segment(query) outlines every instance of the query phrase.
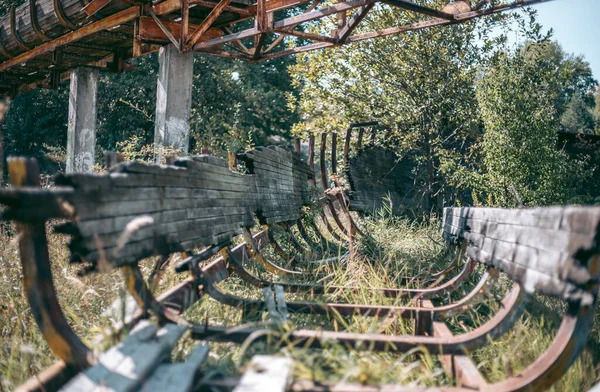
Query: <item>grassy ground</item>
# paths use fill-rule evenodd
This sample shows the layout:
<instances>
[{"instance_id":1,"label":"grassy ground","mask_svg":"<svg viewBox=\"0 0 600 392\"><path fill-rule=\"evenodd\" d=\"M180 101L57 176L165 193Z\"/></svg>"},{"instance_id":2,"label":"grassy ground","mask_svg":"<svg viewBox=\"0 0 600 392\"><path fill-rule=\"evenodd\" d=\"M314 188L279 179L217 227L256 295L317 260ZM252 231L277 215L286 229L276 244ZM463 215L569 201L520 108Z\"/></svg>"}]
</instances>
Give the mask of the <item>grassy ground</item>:
<instances>
[{"instance_id":1,"label":"grassy ground","mask_svg":"<svg viewBox=\"0 0 600 392\"><path fill-rule=\"evenodd\" d=\"M437 358L419 349L400 354L348 350L333 342L324 350L306 350L285 342L280 346L273 343L252 345L212 344L206 377L240 373L252 354L278 352L295 360L294 376L298 379L334 382L338 381L361 382L370 384L397 383L416 385L453 385L453 380L447 378ZM331 301L373 304L407 304L406 300L383 299L368 292L371 287L401 287L400 276L425 277L445 264L441 242L435 226L419 225L403 220L381 217L362 223L370 237L355 243L353 255L344 266L320 267L314 273L324 273L327 283L360 289L351 295L339 293L312 298L316 301ZM10 390L55 361L32 318L23 294L16 240L11 228L0 228L0 390ZM96 337L110 333L110 323L100 315L116 298L123 297L122 279L118 272L81 278L76 277L77 266L69 266L64 237L50 234L50 250L55 283L63 309L78 334L91 346L98 350L102 349ZM560 321L556 314L562 305L549 299L534 297L525 313L509 333L472 354L471 358L490 382L499 381L523 369L548 347ZM292 315L287 328L304 328L409 334L413 332L412 323L381 318L298 315ZM597 379L600 360L600 325L598 315L584 353L555 387L555 391L586 391ZM220 304L208 298L204 298L186 313L187 319L219 325L236 325L249 320L242 320L240 311ZM497 308L496 299L488 299L463 315L447 323L455 333L467 331L488 320ZM238 277L232 276L218 286L225 291L249 298L261 298L261 292L244 284ZM158 290L165 290L183 277L167 271ZM174 357L184 357L194 344L190 339L183 339L174 353ZM495 297L501 297L510 284L500 276L494 291ZM309 296L286 294L286 300L311 300ZM459 297L471 288L474 282L468 282L454 297ZM267 277L265 271L253 264L247 264L248 268ZM147 274L152 266L152 260L143 263L143 269ZM266 252L271 260L284 264L276 255ZM421 284L419 278L410 285ZM447 303L447 298L435 304Z\"/></svg>"}]
</instances>

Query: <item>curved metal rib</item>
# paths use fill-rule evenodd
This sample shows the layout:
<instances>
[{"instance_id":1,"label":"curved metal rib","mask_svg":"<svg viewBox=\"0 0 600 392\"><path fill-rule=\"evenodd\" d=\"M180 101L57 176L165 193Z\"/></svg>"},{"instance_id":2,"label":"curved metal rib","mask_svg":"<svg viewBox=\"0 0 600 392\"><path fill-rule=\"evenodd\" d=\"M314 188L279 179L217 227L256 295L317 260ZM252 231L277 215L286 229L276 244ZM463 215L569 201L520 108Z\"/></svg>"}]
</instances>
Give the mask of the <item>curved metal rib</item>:
<instances>
[{"instance_id":1,"label":"curved metal rib","mask_svg":"<svg viewBox=\"0 0 600 392\"><path fill-rule=\"evenodd\" d=\"M296 330L287 334L286 339L307 348L320 348L332 341L357 350L364 350L390 352L405 352L417 347L425 348L432 354L461 354L478 349L491 339L496 339L509 330L520 317L529 296L516 283L503 300L501 310L483 325L470 332L447 339L424 336L392 336L380 334L368 334L307 330ZM213 327L205 325L193 325L192 330L192 337L203 340L242 343L252 334L258 329L243 327L236 328L220 327ZM267 340L267 336L258 337L254 342Z\"/></svg>"},{"instance_id":2,"label":"curved metal rib","mask_svg":"<svg viewBox=\"0 0 600 392\"><path fill-rule=\"evenodd\" d=\"M356 316L375 317L396 316L406 319L415 319L426 313L437 319L444 319L457 316L465 312L482 298L482 294L489 293L489 281L490 273L486 272L472 291L459 301L449 305L431 308L425 308L406 306L382 306L353 304L331 303L291 302L286 302L287 312L302 314L319 314L323 315L338 314L345 316ZM203 277L202 281L204 291L208 293L210 297L223 304L244 309L254 309L265 308L265 302L261 300L252 300L226 293L217 288L209 277Z\"/></svg>"},{"instance_id":3,"label":"curved metal rib","mask_svg":"<svg viewBox=\"0 0 600 392\"><path fill-rule=\"evenodd\" d=\"M150 310L155 314L163 321L169 321L175 323L177 323L181 321L180 317L168 308L166 308L163 304L156 300L148 286L144 280L142 274L137 265L133 266L126 266L122 267L122 271L125 281L127 290L135 300L139 308L142 309L143 315L147 314L147 311Z\"/></svg>"},{"instance_id":4,"label":"curved metal rib","mask_svg":"<svg viewBox=\"0 0 600 392\"><path fill-rule=\"evenodd\" d=\"M222 250L223 255L227 261L229 269L234 272L246 282L256 287L260 288L276 284L282 286L286 292L300 293L323 294L342 293L349 290L355 292L357 291L343 287L281 282L276 283L259 278L246 269L241 260L230 252L227 247ZM374 294L380 294L387 298L413 298L418 296L421 298L431 298L448 294L454 292L468 278L475 267L476 263L470 261L456 278L437 288L421 289L403 289L383 288L369 289L368 291Z\"/></svg>"},{"instance_id":5,"label":"curved metal rib","mask_svg":"<svg viewBox=\"0 0 600 392\"><path fill-rule=\"evenodd\" d=\"M327 230L334 239L342 244L343 241L330 224L324 211L322 210L318 212L321 219ZM309 166L313 173L315 172L314 159L315 137L312 133L309 137ZM309 184L317 190L317 184L315 179L309 180ZM322 238L324 236L316 229L315 229ZM316 228L316 224L312 221L314 228Z\"/></svg>"},{"instance_id":6,"label":"curved metal rib","mask_svg":"<svg viewBox=\"0 0 600 392\"><path fill-rule=\"evenodd\" d=\"M22 50L27 51L31 49L27 46L19 35L17 30L16 21L15 8L16 7L12 6L9 11L9 24L10 32L14 42L15 42L17 46L21 48Z\"/></svg>"},{"instance_id":7,"label":"curved metal rib","mask_svg":"<svg viewBox=\"0 0 600 392\"><path fill-rule=\"evenodd\" d=\"M285 223L278 225L288 234L290 243L291 243L295 250L301 253L302 254L307 254L309 253L305 247L304 249L304 247L298 239L295 234L291 229L292 225L286 224Z\"/></svg>"},{"instance_id":8,"label":"curved metal rib","mask_svg":"<svg viewBox=\"0 0 600 392\"><path fill-rule=\"evenodd\" d=\"M304 273L285 269L274 264L267 260L264 256L260 251L250 232L249 232L247 228L242 228L242 234L247 247L248 252L250 256L256 259L260 265L261 265L269 272L273 274L281 276L290 275L304 275Z\"/></svg>"},{"instance_id":9,"label":"curved metal rib","mask_svg":"<svg viewBox=\"0 0 600 392\"><path fill-rule=\"evenodd\" d=\"M335 193L335 197L342 211L345 215L349 223L350 227L350 235L353 236L357 233L362 236L364 236L364 234L360 229L352 217L348 208L348 204L344 192L340 191ZM332 157L331 161L332 169L332 177L334 184L336 188L341 188L337 176L337 133L332 133L332 149L331 153ZM348 136L346 142L348 144L345 148L344 152L346 153L346 148L350 146ZM346 154L343 158L346 159ZM344 160L344 164L346 163Z\"/></svg>"},{"instance_id":10,"label":"curved metal rib","mask_svg":"<svg viewBox=\"0 0 600 392\"><path fill-rule=\"evenodd\" d=\"M30 10L29 8L32 28L39 39L40 38L42 41L47 42L51 40L46 34L44 30L40 27L37 14L36 0L29 0Z\"/></svg>"},{"instance_id":11,"label":"curved metal rib","mask_svg":"<svg viewBox=\"0 0 600 392\"><path fill-rule=\"evenodd\" d=\"M551 345L542 356L538 357L536 361L519 374L506 380L486 387L482 391L506 392L521 391L539 391L546 390L562 377L579 355L585 346L592 326L597 303L589 306L580 306L571 304Z\"/></svg>"},{"instance_id":12,"label":"curved metal rib","mask_svg":"<svg viewBox=\"0 0 600 392\"><path fill-rule=\"evenodd\" d=\"M273 233L271 228L267 225L263 225L263 229L264 229L266 233L267 239L272 248L278 256L282 258L286 263L286 265L291 265L292 267L295 263L295 257L290 256L280 245L277 240Z\"/></svg>"},{"instance_id":13,"label":"curved metal rib","mask_svg":"<svg viewBox=\"0 0 600 392\"><path fill-rule=\"evenodd\" d=\"M330 213L334 220L336 224L344 235L348 236L350 235L338 216L337 211L334 206L327 193L327 191L329 188L327 179L326 160L326 153L327 133L322 133L321 137L320 154L320 166L321 180L322 184L325 194L325 204L328 208Z\"/></svg>"},{"instance_id":14,"label":"curved metal rib","mask_svg":"<svg viewBox=\"0 0 600 392\"><path fill-rule=\"evenodd\" d=\"M73 331L67 321L58 302L53 282L46 235L45 222L31 224L17 223L20 257L22 268L25 293L30 304L32 314L51 350L66 363L77 368L86 368L95 362L92 353ZM11 184L17 188L24 186L40 187L38 166L34 159L15 158L9 159L8 166Z\"/></svg>"},{"instance_id":15,"label":"curved metal rib","mask_svg":"<svg viewBox=\"0 0 600 392\"><path fill-rule=\"evenodd\" d=\"M70 30L76 30L77 26L70 21L63 10L61 0L53 0L53 6L55 15L62 26Z\"/></svg>"}]
</instances>

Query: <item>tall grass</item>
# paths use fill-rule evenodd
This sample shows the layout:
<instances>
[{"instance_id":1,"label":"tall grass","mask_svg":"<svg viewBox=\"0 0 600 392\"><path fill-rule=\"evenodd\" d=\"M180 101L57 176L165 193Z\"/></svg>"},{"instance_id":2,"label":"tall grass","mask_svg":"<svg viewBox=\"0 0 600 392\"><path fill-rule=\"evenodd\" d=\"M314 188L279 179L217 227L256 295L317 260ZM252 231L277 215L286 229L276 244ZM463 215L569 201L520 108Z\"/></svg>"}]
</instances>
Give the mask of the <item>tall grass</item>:
<instances>
[{"instance_id":1,"label":"tall grass","mask_svg":"<svg viewBox=\"0 0 600 392\"><path fill-rule=\"evenodd\" d=\"M383 298L368 289L379 287L414 287L423 284L431 272L440 270L448 261L434 221L430 226L384 215L364 220L361 224L368 236L357 241L349 258L342 263L325 264L312 268L313 277L273 278L254 262L248 262L246 267L258 275L274 280L314 281L323 277L325 284L357 289L312 297L306 294L286 294L286 301L346 302L351 303L399 305L411 304L411 300ZM394 383L425 386L434 385L453 385L454 381L446 376L436 356L418 348L406 353L377 353L350 349L331 341L323 350L306 349L275 334L269 343L237 345L226 343L212 344L205 377L239 374L254 353L277 353L294 359L294 378L321 382L357 382L369 384ZM0 231L0 390L10 390L55 361L32 318L22 289L20 265L14 231L10 228ZM85 343L101 351L96 336L111 333L110 322L102 317L102 312L116 299L124 295L120 272L76 278L77 266L69 265L65 239L51 233L49 240L53 273L60 302L67 317ZM562 305L557 301L535 296L523 316L508 334L469 355L490 382L499 381L522 370L548 347L560 321L557 312L562 311ZM338 314L315 315L295 314L282 329L304 328L372 333L413 334L413 324L409 320L368 317L345 317ZM586 391L597 379L600 360L600 336L597 317L588 344L583 354L553 389L557 391ZM242 317L241 311L204 297L184 315L189 320L216 325L237 325L251 321ZM461 316L447 322L453 333L468 331L488 320L498 308L497 299L488 299ZM218 285L224 291L247 298L260 298L263 294L234 275ZM181 341L173 354L175 359L183 359L195 343L187 337ZM158 290L164 290L183 278L170 271L165 274ZM464 295L475 283L469 282L452 297L438 300L436 306ZM501 276L496 285L495 295L501 297L511 285ZM285 262L273 252L265 251L269 259L283 266ZM153 260L141 263L146 275L153 265ZM257 323L271 325L267 315L263 313ZM416 277L406 283L400 277Z\"/></svg>"}]
</instances>

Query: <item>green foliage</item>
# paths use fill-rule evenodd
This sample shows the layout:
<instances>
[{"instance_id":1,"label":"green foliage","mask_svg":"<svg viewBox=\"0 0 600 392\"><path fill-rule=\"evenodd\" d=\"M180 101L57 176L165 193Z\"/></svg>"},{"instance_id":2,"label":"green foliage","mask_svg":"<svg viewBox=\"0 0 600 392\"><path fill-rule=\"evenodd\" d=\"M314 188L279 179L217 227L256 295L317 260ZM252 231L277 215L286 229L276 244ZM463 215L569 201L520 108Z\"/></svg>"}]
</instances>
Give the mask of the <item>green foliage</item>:
<instances>
[{"instance_id":1,"label":"green foliage","mask_svg":"<svg viewBox=\"0 0 600 392\"><path fill-rule=\"evenodd\" d=\"M297 121L297 116L287 108L287 96L294 95L286 68L295 61L292 57L256 64L197 55L194 64L194 81L191 122L191 153L199 153L201 147L207 147L215 153L242 150L256 144L268 144L288 137L293 123ZM115 151L119 149L119 144L125 142L141 147L154 143L154 122L158 65L156 54L131 61L134 70L118 74L103 73L100 78L98 97L97 162L102 162L102 155L105 150ZM63 169L66 145L69 83L64 81L57 90L35 90L18 95L12 103L3 126L5 138L5 156L17 154L34 157L40 160L42 171L52 173Z\"/></svg>"},{"instance_id":2,"label":"green foliage","mask_svg":"<svg viewBox=\"0 0 600 392\"><path fill-rule=\"evenodd\" d=\"M295 133L315 131L341 131L350 122L377 120L392 127L393 132L387 142L396 147L400 155L410 155L414 162L418 190L422 198L422 206L425 211L438 208L464 196L464 191L478 181L473 174L480 161L477 145L482 133L475 93L475 82L479 65L485 63L488 53L498 44L502 44L505 36L493 37L489 31L507 21L507 15L488 19L483 23L470 23L416 31L329 50L300 55L296 64L290 68L294 84L300 89L299 98L290 100L290 105L299 110L303 121L295 126ZM378 30L391 25L400 25L418 21L414 15L386 6L377 6L365 19L362 28L366 31ZM444 1L427 1L428 6L442 8Z\"/></svg>"},{"instance_id":3,"label":"green foliage","mask_svg":"<svg viewBox=\"0 0 600 392\"><path fill-rule=\"evenodd\" d=\"M563 130L572 133L577 133L594 134L595 120L590 109L580 97L579 94L573 94L570 101L566 106L565 111L561 117L560 123Z\"/></svg>"},{"instance_id":4,"label":"green foliage","mask_svg":"<svg viewBox=\"0 0 600 392\"><path fill-rule=\"evenodd\" d=\"M584 174L577 162L572 161L561 151L556 148L559 125L558 110L556 106L561 90L556 88L557 71L545 57L529 56L529 50L536 47L531 45L513 54L500 54L486 70L485 77L478 83L477 96L481 114L486 130L482 143L485 167L484 179L488 190L494 197L496 204L502 206L535 205L545 205L565 202L573 189L574 181L583 180Z\"/></svg>"}]
</instances>

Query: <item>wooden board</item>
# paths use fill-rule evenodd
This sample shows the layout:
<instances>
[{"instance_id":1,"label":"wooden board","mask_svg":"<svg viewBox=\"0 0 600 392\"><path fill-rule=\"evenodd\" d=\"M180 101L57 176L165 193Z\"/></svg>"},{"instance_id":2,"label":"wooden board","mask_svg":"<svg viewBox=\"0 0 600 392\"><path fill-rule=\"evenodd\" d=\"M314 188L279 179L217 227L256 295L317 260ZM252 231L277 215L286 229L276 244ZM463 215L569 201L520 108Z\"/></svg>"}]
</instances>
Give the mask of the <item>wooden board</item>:
<instances>
[{"instance_id":1,"label":"wooden board","mask_svg":"<svg viewBox=\"0 0 600 392\"><path fill-rule=\"evenodd\" d=\"M443 235L448 242L459 242L464 239L468 241L467 255L477 261L497 268L506 273L512 279L522 284L526 291L555 296L571 301L591 304L594 299L593 288L600 274L600 207L553 207L530 209L468 208L445 208L442 225Z\"/></svg>"}]
</instances>

